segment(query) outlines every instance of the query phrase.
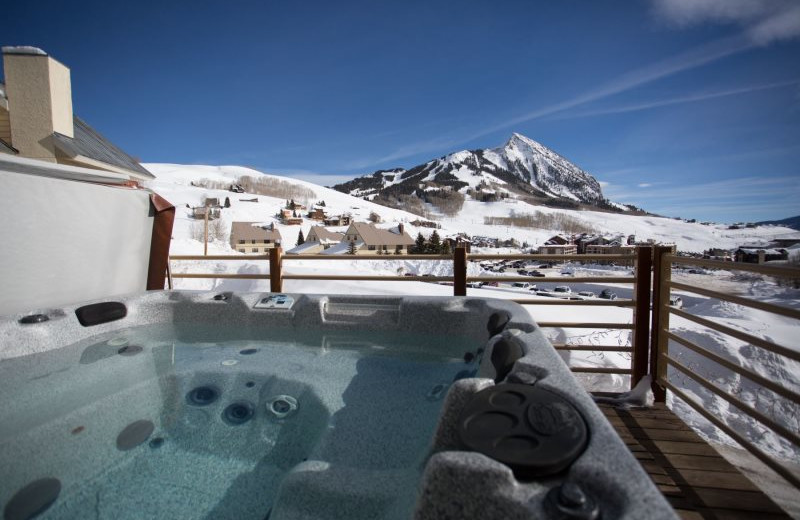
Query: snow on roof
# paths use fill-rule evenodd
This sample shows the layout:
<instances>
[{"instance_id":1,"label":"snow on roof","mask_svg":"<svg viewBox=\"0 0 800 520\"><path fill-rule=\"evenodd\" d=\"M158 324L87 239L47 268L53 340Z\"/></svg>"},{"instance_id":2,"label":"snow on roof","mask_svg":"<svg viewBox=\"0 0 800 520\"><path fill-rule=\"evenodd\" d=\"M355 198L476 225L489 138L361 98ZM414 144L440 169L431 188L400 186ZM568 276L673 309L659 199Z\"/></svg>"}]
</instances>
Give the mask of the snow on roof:
<instances>
[{"instance_id":1,"label":"snow on roof","mask_svg":"<svg viewBox=\"0 0 800 520\"><path fill-rule=\"evenodd\" d=\"M285 252L288 254L301 254L310 249L312 249L320 246L318 242L305 242Z\"/></svg>"}]
</instances>

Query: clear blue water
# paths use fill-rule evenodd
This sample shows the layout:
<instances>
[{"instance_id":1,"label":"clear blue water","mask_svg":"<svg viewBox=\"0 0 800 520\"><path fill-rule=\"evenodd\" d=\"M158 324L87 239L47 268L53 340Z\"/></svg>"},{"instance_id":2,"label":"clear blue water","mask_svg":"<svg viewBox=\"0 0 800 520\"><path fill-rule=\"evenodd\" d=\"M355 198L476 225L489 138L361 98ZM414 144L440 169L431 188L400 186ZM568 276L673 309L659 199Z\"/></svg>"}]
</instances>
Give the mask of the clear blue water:
<instances>
[{"instance_id":1,"label":"clear blue water","mask_svg":"<svg viewBox=\"0 0 800 520\"><path fill-rule=\"evenodd\" d=\"M0 501L5 507L17 491L29 483L45 477L58 478L62 488L55 502L39 518L251 518L256 519L307 516L334 518L408 518L412 515L417 485L444 396L453 379L478 368L464 361L464 352L476 350L478 343L461 338L397 336L383 338L362 334L298 335L278 330L221 332L213 327L178 328L165 326L131 328L42 354L0 362ZM121 438L124 429L137 421L152 423L152 430ZM189 395L195 388L209 388L198 401Z\"/></svg>"}]
</instances>

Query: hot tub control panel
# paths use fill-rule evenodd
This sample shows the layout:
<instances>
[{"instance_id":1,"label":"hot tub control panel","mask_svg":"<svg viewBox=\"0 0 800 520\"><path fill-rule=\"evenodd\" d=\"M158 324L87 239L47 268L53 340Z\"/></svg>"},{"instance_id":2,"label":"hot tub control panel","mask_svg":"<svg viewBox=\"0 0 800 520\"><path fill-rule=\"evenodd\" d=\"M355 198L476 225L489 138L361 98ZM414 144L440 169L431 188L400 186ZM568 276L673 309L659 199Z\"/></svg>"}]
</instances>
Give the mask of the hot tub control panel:
<instances>
[{"instance_id":1,"label":"hot tub control panel","mask_svg":"<svg viewBox=\"0 0 800 520\"><path fill-rule=\"evenodd\" d=\"M285 294L273 294L260 300L255 306L255 308L280 309L291 309L295 301L293 297Z\"/></svg>"}]
</instances>

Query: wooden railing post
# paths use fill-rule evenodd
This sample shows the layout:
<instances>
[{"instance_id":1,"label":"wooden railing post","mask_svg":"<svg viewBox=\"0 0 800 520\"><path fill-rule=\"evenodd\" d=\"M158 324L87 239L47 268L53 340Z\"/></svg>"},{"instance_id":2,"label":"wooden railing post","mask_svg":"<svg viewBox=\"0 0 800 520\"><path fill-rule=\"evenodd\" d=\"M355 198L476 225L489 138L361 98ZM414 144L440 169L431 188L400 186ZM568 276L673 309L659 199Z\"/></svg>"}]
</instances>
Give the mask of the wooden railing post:
<instances>
[{"instance_id":1,"label":"wooden railing post","mask_svg":"<svg viewBox=\"0 0 800 520\"><path fill-rule=\"evenodd\" d=\"M653 250L648 246L640 246L636 248L635 269L635 278L633 296L634 301L632 347L633 347L632 364L631 389L648 373L648 364L650 328L651 271Z\"/></svg>"},{"instance_id":2,"label":"wooden railing post","mask_svg":"<svg viewBox=\"0 0 800 520\"><path fill-rule=\"evenodd\" d=\"M661 354L667 352L668 345L669 315L669 305L670 290L669 285L671 278L671 263L665 260L664 256L671 252L671 248L667 246L656 246L654 250L652 324L652 332L650 344L650 372L653 378L652 388L656 402L666 402L666 389L660 382L666 379L667 371L666 363L662 361Z\"/></svg>"},{"instance_id":3,"label":"wooden railing post","mask_svg":"<svg viewBox=\"0 0 800 520\"><path fill-rule=\"evenodd\" d=\"M270 249L270 256L269 260L270 266L270 292L282 292L282 250L280 245Z\"/></svg>"},{"instance_id":4,"label":"wooden railing post","mask_svg":"<svg viewBox=\"0 0 800 520\"><path fill-rule=\"evenodd\" d=\"M453 258L454 296L466 296L467 261L466 247L457 247L454 249Z\"/></svg>"}]
</instances>

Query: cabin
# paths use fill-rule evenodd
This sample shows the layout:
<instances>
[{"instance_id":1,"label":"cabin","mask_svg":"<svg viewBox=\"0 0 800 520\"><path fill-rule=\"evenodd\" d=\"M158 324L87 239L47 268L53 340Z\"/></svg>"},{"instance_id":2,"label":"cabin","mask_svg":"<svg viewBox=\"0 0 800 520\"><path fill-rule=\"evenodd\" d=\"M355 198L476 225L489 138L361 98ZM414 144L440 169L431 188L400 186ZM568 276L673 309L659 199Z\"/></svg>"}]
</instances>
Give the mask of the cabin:
<instances>
[{"instance_id":1,"label":"cabin","mask_svg":"<svg viewBox=\"0 0 800 520\"><path fill-rule=\"evenodd\" d=\"M308 213L308 218L314 220L318 220L323 221L326 217L323 207L313 207Z\"/></svg>"},{"instance_id":2,"label":"cabin","mask_svg":"<svg viewBox=\"0 0 800 520\"><path fill-rule=\"evenodd\" d=\"M443 240L448 243L451 250L455 250L455 248L465 248L468 254L471 250L471 245L472 243L470 239L465 233L460 233L455 235L446 237Z\"/></svg>"},{"instance_id":3,"label":"cabin","mask_svg":"<svg viewBox=\"0 0 800 520\"><path fill-rule=\"evenodd\" d=\"M209 221L220 218L221 214L221 207L217 206L199 206L197 207L193 207L191 216L196 219L205 219L207 213Z\"/></svg>"},{"instance_id":4,"label":"cabin","mask_svg":"<svg viewBox=\"0 0 800 520\"><path fill-rule=\"evenodd\" d=\"M294 210L287 208L283 208L280 213L282 223L286 225L303 225L303 218L297 214L296 210Z\"/></svg>"},{"instance_id":5,"label":"cabin","mask_svg":"<svg viewBox=\"0 0 800 520\"><path fill-rule=\"evenodd\" d=\"M345 214L337 216L331 217L327 217L323 219L323 225L333 227L344 226L349 226L352 222L352 216Z\"/></svg>"},{"instance_id":6,"label":"cabin","mask_svg":"<svg viewBox=\"0 0 800 520\"><path fill-rule=\"evenodd\" d=\"M230 235L230 244L232 248L241 253L267 253L272 249L281 245L282 239L280 232L274 228L273 224L268 225L254 222L233 222Z\"/></svg>"},{"instance_id":7,"label":"cabin","mask_svg":"<svg viewBox=\"0 0 800 520\"><path fill-rule=\"evenodd\" d=\"M400 223L397 227L388 230L377 228L374 224L363 222L354 222L346 229L342 243L348 244L353 243L357 254L408 254L409 247L414 245L414 241L404 229L404 225Z\"/></svg>"},{"instance_id":8,"label":"cabin","mask_svg":"<svg viewBox=\"0 0 800 520\"><path fill-rule=\"evenodd\" d=\"M144 168L139 161L110 142L96 130L73 113L70 69L37 47L2 47L5 84L0 83L0 154L7 154L59 164L75 166L121 174L133 184L154 179L154 175Z\"/></svg>"}]
</instances>

